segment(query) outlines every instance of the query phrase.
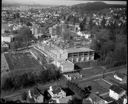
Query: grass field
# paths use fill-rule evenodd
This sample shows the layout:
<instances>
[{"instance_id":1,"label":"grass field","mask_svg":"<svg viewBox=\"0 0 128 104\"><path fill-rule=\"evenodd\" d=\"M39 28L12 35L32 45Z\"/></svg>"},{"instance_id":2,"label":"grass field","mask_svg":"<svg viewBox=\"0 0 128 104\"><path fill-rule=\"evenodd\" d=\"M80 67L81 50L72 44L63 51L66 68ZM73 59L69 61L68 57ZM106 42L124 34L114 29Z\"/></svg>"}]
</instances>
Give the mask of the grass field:
<instances>
[{"instance_id":1,"label":"grass field","mask_svg":"<svg viewBox=\"0 0 128 104\"><path fill-rule=\"evenodd\" d=\"M109 90L110 85L105 82L101 79L97 80L89 81L87 83L87 81L80 83L79 84L80 87L83 88L87 87L88 86L92 86L92 93L94 93L99 92L97 93L102 94L108 92Z\"/></svg>"},{"instance_id":2,"label":"grass field","mask_svg":"<svg viewBox=\"0 0 128 104\"><path fill-rule=\"evenodd\" d=\"M26 68L30 69L29 68L37 67L39 64L32 56L30 53L17 53L15 54L5 54L5 56L9 65L9 69L11 70L15 70L28 69Z\"/></svg>"},{"instance_id":3,"label":"grass field","mask_svg":"<svg viewBox=\"0 0 128 104\"><path fill-rule=\"evenodd\" d=\"M100 67L93 67L93 68L81 70L80 73L84 76L82 77L87 78L94 75L98 74L102 74L104 70Z\"/></svg>"}]
</instances>

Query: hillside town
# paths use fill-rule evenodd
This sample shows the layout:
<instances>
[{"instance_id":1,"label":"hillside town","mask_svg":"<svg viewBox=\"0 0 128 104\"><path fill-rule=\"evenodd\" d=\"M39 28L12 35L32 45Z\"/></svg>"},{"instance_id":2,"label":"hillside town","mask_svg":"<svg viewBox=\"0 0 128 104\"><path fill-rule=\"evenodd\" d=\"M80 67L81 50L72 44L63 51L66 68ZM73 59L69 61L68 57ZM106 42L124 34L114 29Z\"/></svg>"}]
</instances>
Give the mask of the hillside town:
<instances>
[{"instance_id":1,"label":"hillside town","mask_svg":"<svg viewBox=\"0 0 128 104\"><path fill-rule=\"evenodd\" d=\"M84 14L79 12L80 8L77 10L72 9L72 6L48 6L44 7L40 5L23 5L19 6L13 5L10 6L2 5L2 12L1 35L1 102L4 103L12 102L21 103L55 103L78 104L127 104L127 46L127 14L126 16L127 11L125 7L123 6L119 8L115 7L111 7L105 8L99 11L86 12Z\"/></svg>"}]
</instances>

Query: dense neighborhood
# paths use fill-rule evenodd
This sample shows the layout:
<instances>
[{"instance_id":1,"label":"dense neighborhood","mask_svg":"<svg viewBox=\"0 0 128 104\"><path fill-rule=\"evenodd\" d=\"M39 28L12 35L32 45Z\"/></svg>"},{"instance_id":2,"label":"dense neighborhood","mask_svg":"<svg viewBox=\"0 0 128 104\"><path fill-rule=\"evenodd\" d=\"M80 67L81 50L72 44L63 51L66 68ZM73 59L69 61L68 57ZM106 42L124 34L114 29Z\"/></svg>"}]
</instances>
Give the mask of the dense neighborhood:
<instances>
[{"instance_id":1,"label":"dense neighborhood","mask_svg":"<svg viewBox=\"0 0 128 104\"><path fill-rule=\"evenodd\" d=\"M80 4L69 6L53 6L31 5L9 4L11 5L2 4L1 43L1 102L4 103L12 102L21 103L56 103L79 104L127 104L127 25L127 12L126 5L111 5L101 2L92 2L94 3ZM97 6L97 10L92 7ZM99 7L104 7L102 9Z\"/></svg>"}]
</instances>

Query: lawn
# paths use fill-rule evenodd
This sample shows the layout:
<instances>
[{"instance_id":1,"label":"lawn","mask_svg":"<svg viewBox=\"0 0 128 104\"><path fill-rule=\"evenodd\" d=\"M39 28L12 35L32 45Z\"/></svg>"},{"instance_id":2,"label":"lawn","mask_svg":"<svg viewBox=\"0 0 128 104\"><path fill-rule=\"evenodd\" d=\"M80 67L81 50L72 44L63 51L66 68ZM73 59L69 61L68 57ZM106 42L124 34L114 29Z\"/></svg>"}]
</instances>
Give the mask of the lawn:
<instances>
[{"instance_id":1,"label":"lawn","mask_svg":"<svg viewBox=\"0 0 128 104\"><path fill-rule=\"evenodd\" d=\"M94 68L86 69L85 69L79 72L83 75L83 77L87 78L97 74L102 74L103 73L103 69L100 67L92 67Z\"/></svg>"},{"instance_id":2,"label":"lawn","mask_svg":"<svg viewBox=\"0 0 128 104\"><path fill-rule=\"evenodd\" d=\"M9 54L5 54L5 56L9 65L9 69L12 70L20 70L23 69L21 70L26 69L29 68L27 69L38 67L39 65L39 63L34 59L30 53L19 53L13 54L7 53Z\"/></svg>"},{"instance_id":3,"label":"lawn","mask_svg":"<svg viewBox=\"0 0 128 104\"><path fill-rule=\"evenodd\" d=\"M88 86L92 86L92 93L100 92L98 93L101 94L108 92L109 88L109 85L102 80L101 79L99 80L94 81L96 80L94 80L86 82L88 81L86 81L79 83L79 86L82 88L84 88Z\"/></svg>"}]
</instances>

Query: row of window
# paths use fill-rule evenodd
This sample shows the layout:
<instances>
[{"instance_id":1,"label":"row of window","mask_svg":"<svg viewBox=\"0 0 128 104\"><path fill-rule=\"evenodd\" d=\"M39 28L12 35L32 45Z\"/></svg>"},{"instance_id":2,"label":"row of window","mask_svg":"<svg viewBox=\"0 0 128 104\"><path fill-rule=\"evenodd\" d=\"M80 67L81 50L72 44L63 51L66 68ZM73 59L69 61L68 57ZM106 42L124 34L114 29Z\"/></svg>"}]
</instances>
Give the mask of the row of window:
<instances>
[{"instance_id":1,"label":"row of window","mask_svg":"<svg viewBox=\"0 0 128 104\"><path fill-rule=\"evenodd\" d=\"M69 57L68 60L72 62L85 62L83 61L87 62L86 61L94 60L94 56L90 56L92 57L78 57L80 58L76 57L78 58L73 58Z\"/></svg>"},{"instance_id":2,"label":"row of window","mask_svg":"<svg viewBox=\"0 0 128 104\"><path fill-rule=\"evenodd\" d=\"M72 56L74 57L81 56L79 57L84 56L93 55L95 53L93 52L80 52L78 53L70 53L69 52L68 57L72 57Z\"/></svg>"}]
</instances>

